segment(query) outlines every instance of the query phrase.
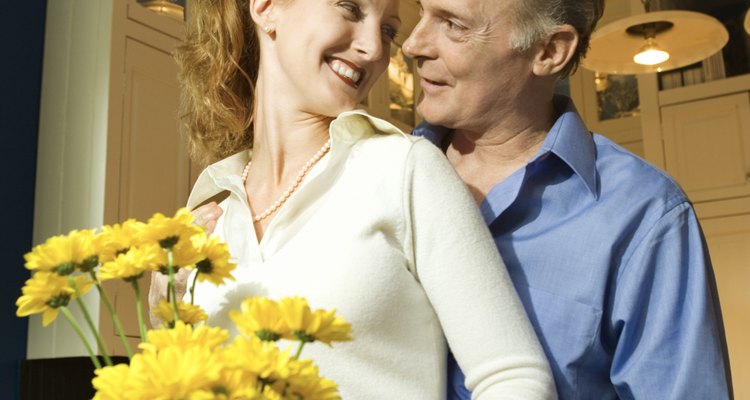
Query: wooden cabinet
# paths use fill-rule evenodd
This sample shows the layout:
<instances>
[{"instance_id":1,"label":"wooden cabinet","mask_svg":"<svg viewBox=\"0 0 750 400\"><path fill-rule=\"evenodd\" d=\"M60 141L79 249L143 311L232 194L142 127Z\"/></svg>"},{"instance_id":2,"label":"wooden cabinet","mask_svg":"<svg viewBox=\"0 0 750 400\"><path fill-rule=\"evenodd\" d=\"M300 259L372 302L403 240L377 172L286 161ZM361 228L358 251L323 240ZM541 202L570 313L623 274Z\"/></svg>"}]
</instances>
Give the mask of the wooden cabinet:
<instances>
[{"instance_id":1,"label":"wooden cabinet","mask_svg":"<svg viewBox=\"0 0 750 400\"><path fill-rule=\"evenodd\" d=\"M180 134L178 68L171 54L185 33L182 23L171 18L153 13L131 0L114 0L109 98L111 105L109 119L104 224L118 223L132 217L145 222L156 211L169 216L186 203L190 187L190 164L184 141ZM134 350L140 338L133 287L123 282L110 282L105 286ZM100 309L100 329L109 348L119 355L126 354L104 305ZM146 305L150 277L147 273L139 282L142 303ZM146 319L149 312L146 306Z\"/></svg>"},{"instance_id":2,"label":"wooden cabinet","mask_svg":"<svg viewBox=\"0 0 750 400\"><path fill-rule=\"evenodd\" d=\"M750 98L746 92L699 100L662 107L662 128L666 169L682 186L692 200L697 203L707 201L750 196Z\"/></svg>"},{"instance_id":3,"label":"wooden cabinet","mask_svg":"<svg viewBox=\"0 0 750 400\"><path fill-rule=\"evenodd\" d=\"M714 267L724 319L724 323L727 339L736 399L750 399L750 387L746 379L750 374L750 343L747 339L747 333L750 329L750 295L748 295L748 286L750 286L750 214L738 216L714 218L706 218L701 221L707 240Z\"/></svg>"},{"instance_id":4,"label":"wooden cabinet","mask_svg":"<svg viewBox=\"0 0 750 400\"><path fill-rule=\"evenodd\" d=\"M687 95L681 99L672 93L664 93L659 100L676 102L661 107L661 135L665 168L680 184L694 203L707 240L717 282L729 352L736 398L750 398L750 384L744 378L750 371L750 347L745 337L750 325L750 298L747 291L750 286L750 94L740 86L727 86L724 93L709 93L704 97L690 98L691 92L715 90L727 84L723 81L717 85L706 84L678 89ZM750 82L745 76L734 82Z\"/></svg>"}]
</instances>

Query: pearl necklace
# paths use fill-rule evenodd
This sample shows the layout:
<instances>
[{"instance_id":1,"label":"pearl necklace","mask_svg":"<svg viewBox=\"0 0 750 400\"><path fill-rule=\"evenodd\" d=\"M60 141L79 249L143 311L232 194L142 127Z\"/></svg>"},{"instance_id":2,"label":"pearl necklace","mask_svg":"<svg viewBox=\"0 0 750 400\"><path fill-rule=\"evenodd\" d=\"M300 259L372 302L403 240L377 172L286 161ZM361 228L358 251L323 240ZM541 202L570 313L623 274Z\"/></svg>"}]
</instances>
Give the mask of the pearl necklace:
<instances>
[{"instance_id":1,"label":"pearl necklace","mask_svg":"<svg viewBox=\"0 0 750 400\"><path fill-rule=\"evenodd\" d=\"M284 204L300 185L306 175L310 170L331 148L331 140L329 139L312 157L300 170L295 180L280 197L267 209L262 213L253 217L253 222L259 222L272 215ZM249 161L243 171L241 176L243 184L246 183L247 178L251 165L252 161Z\"/></svg>"}]
</instances>

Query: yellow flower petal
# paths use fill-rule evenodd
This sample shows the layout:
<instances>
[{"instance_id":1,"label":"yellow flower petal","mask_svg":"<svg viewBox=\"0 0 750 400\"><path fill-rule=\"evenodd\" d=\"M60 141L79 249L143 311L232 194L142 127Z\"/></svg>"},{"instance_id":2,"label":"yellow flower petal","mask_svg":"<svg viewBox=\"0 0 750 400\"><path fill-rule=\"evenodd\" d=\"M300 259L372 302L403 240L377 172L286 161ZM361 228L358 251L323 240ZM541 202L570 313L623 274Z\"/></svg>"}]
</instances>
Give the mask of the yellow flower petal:
<instances>
[{"instance_id":1,"label":"yellow flower petal","mask_svg":"<svg viewBox=\"0 0 750 400\"><path fill-rule=\"evenodd\" d=\"M277 302L266 298L258 297L245 299L241 304L241 311L233 310L229 313L231 319L234 321L240 332L247 336L256 336L263 340L275 341L283 337L290 337L291 333L287 325L282 317L281 310Z\"/></svg>"},{"instance_id":2,"label":"yellow flower petal","mask_svg":"<svg viewBox=\"0 0 750 400\"><path fill-rule=\"evenodd\" d=\"M27 281L22 289L22 295L17 299L16 304L18 307L16 315L22 317L34 314L43 313L43 325L47 327L57 316L59 307L68 305L70 301L76 298L76 292L74 288L70 286L70 279L72 279L77 288L80 295L84 294L93 286L91 281L86 275L78 275L73 277L65 276L61 276L51 272L37 272Z\"/></svg>"},{"instance_id":3,"label":"yellow flower petal","mask_svg":"<svg viewBox=\"0 0 750 400\"><path fill-rule=\"evenodd\" d=\"M179 320L187 324L193 325L207 320L207 315L199 306L186 303L182 301L177 301L178 315ZM163 321L167 323L173 322L174 316L173 305L169 302L165 300L161 300L156 309L152 310L153 313Z\"/></svg>"},{"instance_id":4,"label":"yellow flower petal","mask_svg":"<svg viewBox=\"0 0 750 400\"><path fill-rule=\"evenodd\" d=\"M128 377L130 370L129 366L125 364L116 364L118 365L104 367L95 371L95 376L92 381L92 386L97 390L93 400L128 400L133 398L126 397L129 391L128 384Z\"/></svg>"},{"instance_id":5,"label":"yellow flower petal","mask_svg":"<svg viewBox=\"0 0 750 400\"><path fill-rule=\"evenodd\" d=\"M196 264L198 281L202 282L207 280L218 286L223 284L225 280L235 281L231 273L236 267L236 264L230 261L230 255L228 247L225 243L222 243L219 237L215 236L207 239L204 235L196 237L195 243L203 257Z\"/></svg>"},{"instance_id":6,"label":"yellow flower petal","mask_svg":"<svg viewBox=\"0 0 750 400\"><path fill-rule=\"evenodd\" d=\"M267 381L271 381L286 380L289 375L289 364L293 361L287 351L282 352L273 342L264 342L256 337L249 337L237 336L234 341L225 347L222 352L224 364L231 368L238 368L251 374Z\"/></svg>"},{"instance_id":7,"label":"yellow flower petal","mask_svg":"<svg viewBox=\"0 0 750 400\"><path fill-rule=\"evenodd\" d=\"M114 260L119 253L124 253L132 247L146 244L140 239L141 232L146 225L133 219L129 219L121 224L117 224L109 226L103 226L98 238L100 249L100 261L103 263Z\"/></svg>"},{"instance_id":8,"label":"yellow flower petal","mask_svg":"<svg viewBox=\"0 0 750 400\"><path fill-rule=\"evenodd\" d=\"M216 327L210 327L203 325L193 328L192 326L181 321L178 321L173 329L162 328L148 331L147 336L147 342L139 345L139 347L147 351L157 351L164 348L171 347L186 349L192 346L197 346L206 347L212 350L217 348L229 339L229 334L226 330Z\"/></svg>"},{"instance_id":9,"label":"yellow flower petal","mask_svg":"<svg viewBox=\"0 0 750 400\"><path fill-rule=\"evenodd\" d=\"M98 276L101 281L113 279L120 279L131 280L136 279L142 275L146 270L154 269L157 264L159 253L164 251L156 244L152 244L139 247L131 247L126 253L118 255L114 260L104 263L99 271Z\"/></svg>"},{"instance_id":10,"label":"yellow flower petal","mask_svg":"<svg viewBox=\"0 0 750 400\"><path fill-rule=\"evenodd\" d=\"M48 239L42 244L35 246L32 251L24 255L25 261L25 267L30 270L45 271L53 271L65 265L69 265L72 273L73 255L73 247L69 236L58 235Z\"/></svg>"},{"instance_id":11,"label":"yellow flower petal","mask_svg":"<svg viewBox=\"0 0 750 400\"><path fill-rule=\"evenodd\" d=\"M351 325L335 315L335 310L328 311L322 310L317 310L313 312L304 298L295 297L282 299L279 304L285 322L293 337L304 342L320 341L330 346L333 341L348 341L352 340L350 335L352 330Z\"/></svg>"},{"instance_id":12,"label":"yellow flower petal","mask_svg":"<svg viewBox=\"0 0 750 400\"><path fill-rule=\"evenodd\" d=\"M219 378L222 367L220 356L210 348L196 344L186 348L181 348L174 346L168 347L154 351L148 351L135 355L130 362L131 370L128 378L130 387L134 390L130 393L132 399L183 399L188 398L190 394L202 390L209 390Z\"/></svg>"},{"instance_id":13,"label":"yellow flower petal","mask_svg":"<svg viewBox=\"0 0 750 400\"><path fill-rule=\"evenodd\" d=\"M193 225L193 218L191 213L185 208L181 208L176 213L174 217L167 217L157 212L148 222L142 231L143 239L150 242L157 242L164 248L170 248L182 241L189 241L192 236L203 232L203 228Z\"/></svg>"}]
</instances>

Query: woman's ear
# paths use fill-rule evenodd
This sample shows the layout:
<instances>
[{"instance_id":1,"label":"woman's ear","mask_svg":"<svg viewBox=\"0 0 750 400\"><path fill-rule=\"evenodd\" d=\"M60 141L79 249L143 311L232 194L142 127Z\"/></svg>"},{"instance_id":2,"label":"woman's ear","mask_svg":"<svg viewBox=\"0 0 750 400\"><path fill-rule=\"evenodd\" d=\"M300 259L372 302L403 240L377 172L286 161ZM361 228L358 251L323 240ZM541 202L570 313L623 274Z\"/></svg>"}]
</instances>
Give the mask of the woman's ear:
<instances>
[{"instance_id":1,"label":"woman's ear","mask_svg":"<svg viewBox=\"0 0 750 400\"><path fill-rule=\"evenodd\" d=\"M253 21L262 31L269 35L273 34L275 31L275 24L276 20L275 9L277 0L249 0L250 14Z\"/></svg>"},{"instance_id":2,"label":"woman's ear","mask_svg":"<svg viewBox=\"0 0 750 400\"><path fill-rule=\"evenodd\" d=\"M562 71L572 58L578 44L578 33L576 29L570 25L563 25L556 28L540 45L534 57L533 66L533 73L538 76L547 76L554 75Z\"/></svg>"}]
</instances>

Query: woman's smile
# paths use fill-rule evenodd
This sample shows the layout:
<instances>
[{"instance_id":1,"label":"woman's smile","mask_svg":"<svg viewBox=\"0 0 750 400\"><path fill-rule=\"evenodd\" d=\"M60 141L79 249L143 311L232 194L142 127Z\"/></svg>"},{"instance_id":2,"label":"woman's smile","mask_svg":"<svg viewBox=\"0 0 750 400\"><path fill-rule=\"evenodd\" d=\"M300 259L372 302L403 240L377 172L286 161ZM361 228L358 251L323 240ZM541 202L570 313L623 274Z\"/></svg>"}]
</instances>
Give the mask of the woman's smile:
<instances>
[{"instance_id":1,"label":"woman's smile","mask_svg":"<svg viewBox=\"0 0 750 400\"><path fill-rule=\"evenodd\" d=\"M326 60L327 64L335 74L338 77L346 84L354 88L358 88L360 83L364 78L366 74L366 70L346 60L333 57L327 57Z\"/></svg>"}]
</instances>

